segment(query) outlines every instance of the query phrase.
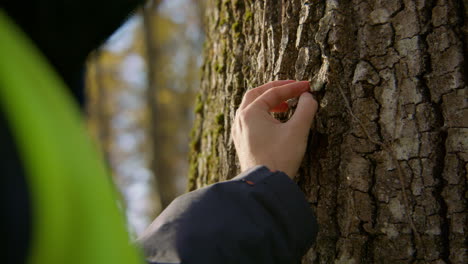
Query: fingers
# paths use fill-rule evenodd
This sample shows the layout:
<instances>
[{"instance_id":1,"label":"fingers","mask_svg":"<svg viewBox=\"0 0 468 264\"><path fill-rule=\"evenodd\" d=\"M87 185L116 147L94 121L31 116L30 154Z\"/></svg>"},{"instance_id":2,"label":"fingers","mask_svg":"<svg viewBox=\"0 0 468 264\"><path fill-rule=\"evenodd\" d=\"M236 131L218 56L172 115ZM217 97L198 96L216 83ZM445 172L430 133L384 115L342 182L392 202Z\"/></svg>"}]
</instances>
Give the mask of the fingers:
<instances>
[{"instance_id":1,"label":"fingers","mask_svg":"<svg viewBox=\"0 0 468 264\"><path fill-rule=\"evenodd\" d=\"M311 93L305 92L300 96L298 104L296 109L291 119L287 122L291 125L295 127L295 129L308 131L311 125L317 111L318 105L317 101L313 97Z\"/></svg>"},{"instance_id":2,"label":"fingers","mask_svg":"<svg viewBox=\"0 0 468 264\"><path fill-rule=\"evenodd\" d=\"M240 111L246 107L252 103L252 102L266 91L270 89L275 87L280 86L291 83L295 83L297 81L293 80L276 80L278 81L273 81L265 84L256 88L247 91L243 98L241 105L239 107Z\"/></svg>"},{"instance_id":3,"label":"fingers","mask_svg":"<svg viewBox=\"0 0 468 264\"><path fill-rule=\"evenodd\" d=\"M272 88L265 92L261 95L257 97L254 102L251 103L251 107L255 107L267 111L269 111L280 105L283 102L289 99L296 97L300 95L304 92L309 90L309 81L302 81L298 82L290 83L285 85Z\"/></svg>"}]
</instances>

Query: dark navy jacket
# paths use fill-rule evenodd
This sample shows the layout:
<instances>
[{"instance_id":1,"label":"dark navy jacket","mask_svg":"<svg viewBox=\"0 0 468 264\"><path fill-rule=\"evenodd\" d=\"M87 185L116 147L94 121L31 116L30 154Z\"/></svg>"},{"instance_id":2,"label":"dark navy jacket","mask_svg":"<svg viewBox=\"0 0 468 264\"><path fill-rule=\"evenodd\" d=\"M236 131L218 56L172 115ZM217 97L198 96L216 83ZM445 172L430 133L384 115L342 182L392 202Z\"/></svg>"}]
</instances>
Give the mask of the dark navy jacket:
<instances>
[{"instance_id":1,"label":"dark navy jacket","mask_svg":"<svg viewBox=\"0 0 468 264\"><path fill-rule=\"evenodd\" d=\"M169 206L151 225L141 238L140 242L149 261L156 263L182 263L187 264L200 263L298 263L315 239L317 232L317 224L313 213L305 199L304 195L295 183L285 174L281 172L272 172L263 166L258 166L228 181L215 184L178 197Z\"/></svg>"}]
</instances>

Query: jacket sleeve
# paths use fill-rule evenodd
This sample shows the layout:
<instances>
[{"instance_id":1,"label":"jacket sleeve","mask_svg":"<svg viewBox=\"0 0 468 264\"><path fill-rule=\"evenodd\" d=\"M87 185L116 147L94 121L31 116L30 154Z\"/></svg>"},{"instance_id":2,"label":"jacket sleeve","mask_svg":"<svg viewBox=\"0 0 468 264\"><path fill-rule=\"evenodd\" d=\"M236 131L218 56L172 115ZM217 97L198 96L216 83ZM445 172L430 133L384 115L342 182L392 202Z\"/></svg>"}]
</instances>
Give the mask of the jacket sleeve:
<instances>
[{"instance_id":1,"label":"jacket sleeve","mask_svg":"<svg viewBox=\"0 0 468 264\"><path fill-rule=\"evenodd\" d=\"M174 200L168 207L150 226L139 240L147 259L152 263L181 263L185 264L204 263L298 263L315 240L318 228L314 215L302 192L294 182L285 174L281 172L272 172L263 166L258 166L228 181L215 184L183 195Z\"/></svg>"}]
</instances>

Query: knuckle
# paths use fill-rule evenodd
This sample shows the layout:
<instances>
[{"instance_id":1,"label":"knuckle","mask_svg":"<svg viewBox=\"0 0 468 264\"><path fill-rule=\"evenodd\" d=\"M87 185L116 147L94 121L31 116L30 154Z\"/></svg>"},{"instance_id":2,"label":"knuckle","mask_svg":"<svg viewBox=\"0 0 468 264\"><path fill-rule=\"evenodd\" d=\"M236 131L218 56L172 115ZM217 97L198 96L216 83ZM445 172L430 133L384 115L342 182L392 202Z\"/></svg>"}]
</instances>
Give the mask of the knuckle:
<instances>
[{"instance_id":1,"label":"knuckle","mask_svg":"<svg viewBox=\"0 0 468 264\"><path fill-rule=\"evenodd\" d=\"M285 88L281 86L277 86L273 88L270 91L276 95L283 93L285 90Z\"/></svg>"},{"instance_id":2,"label":"knuckle","mask_svg":"<svg viewBox=\"0 0 468 264\"><path fill-rule=\"evenodd\" d=\"M253 108L249 107L245 109L244 109L239 112L239 120L241 123L245 123L250 121L252 116L252 109Z\"/></svg>"},{"instance_id":3,"label":"knuckle","mask_svg":"<svg viewBox=\"0 0 468 264\"><path fill-rule=\"evenodd\" d=\"M281 85L284 81L278 80L276 80L269 83L269 85L271 85L273 87Z\"/></svg>"},{"instance_id":4,"label":"knuckle","mask_svg":"<svg viewBox=\"0 0 468 264\"><path fill-rule=\"evenodd\" d=\"M274 96L272 97L277 97L280 92L281 94L282 89L281 91L281 87L274 87L272 88L265 93L265 94L269 94L267 95L271 97Z\"/></svg>"},{"instance_id":5,"label":"knuckle","mask_svg":"<svg viewBox=\"0 0 468 264\"><path fill-rule=\"evenodd\" d=\"M259 98L259 102L268 106L270 109L276 106L275 103L275 102L280 101L280 96L272 89L263 96Z\"/></svg>"},{"instance_id":6,"label":"knuckle","mask_svg":"<svg viewBox=\"0 0 468 264\"><path fill-rule=\"evenodd\" d=\"M237 135L237 131L236 126L233 126L231 129L231 137L234 139Z\"/></svg>"},{"instance_id":7,"label":"knuckle","mask_svg":"<svg viewBox=\"0 0 468 264\"><path fill-rule=\"evenodd\" d=\"M256 92L255 89L253 89L248 91L244 94L244 98L247 99L252 99L256 96Z\"/></svg>"},{"instance_id":8,"label":"knuckle","mask_svg":"<svg viewBox=\"0 0 468 264\"><path fill-rule=\"evenodd\" d=\"M243 121L244 120L248 117L248 110L246 109L239 111L238 116L239 116L239 120Z\"/></svg>"}]
</instances>

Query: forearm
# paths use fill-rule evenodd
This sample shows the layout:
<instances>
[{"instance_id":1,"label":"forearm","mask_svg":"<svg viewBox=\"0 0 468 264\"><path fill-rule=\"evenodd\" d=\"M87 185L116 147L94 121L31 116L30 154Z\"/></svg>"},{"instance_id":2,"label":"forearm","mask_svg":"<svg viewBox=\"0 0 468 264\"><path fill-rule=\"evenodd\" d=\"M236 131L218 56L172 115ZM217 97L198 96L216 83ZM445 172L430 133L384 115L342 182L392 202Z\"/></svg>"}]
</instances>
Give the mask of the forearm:
<instances>
[{"instance_id":1,"label":"forearm","mask_svg":"<svg viewBox=\"0 0 468 264\"><path fill-rule=\"evenodd\" d=\"M158 263L168 262L185 263L292 263L297 262L311 245L315 239L318 227L313 213L303 194L295 183L285 174L281 172L271 172L265 167L259 166L248 171L229 181L215 184L179 197L157 218L140 239L141 244L149 260Z\"/></svg>"}]
</instances>

